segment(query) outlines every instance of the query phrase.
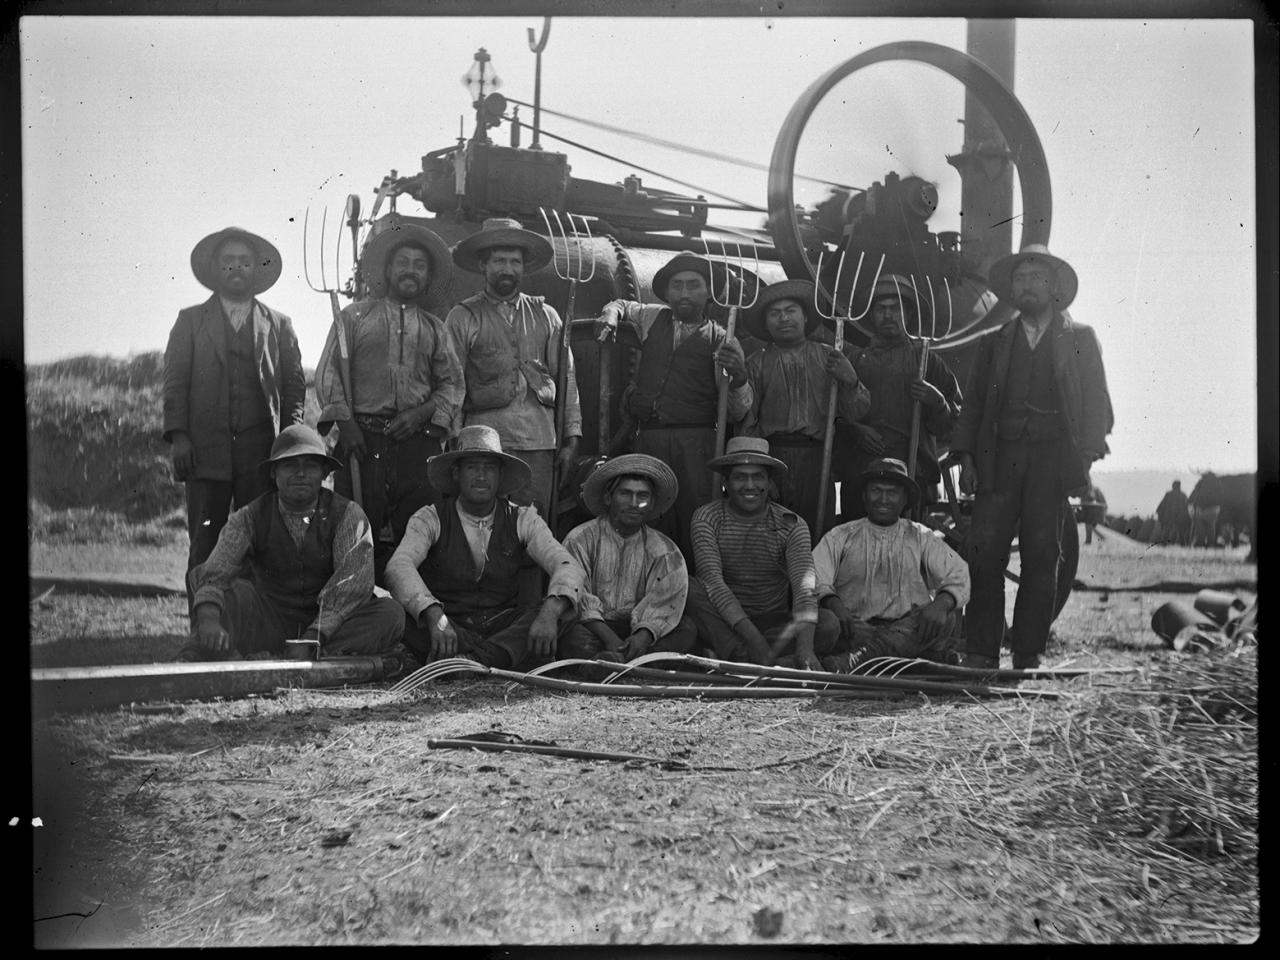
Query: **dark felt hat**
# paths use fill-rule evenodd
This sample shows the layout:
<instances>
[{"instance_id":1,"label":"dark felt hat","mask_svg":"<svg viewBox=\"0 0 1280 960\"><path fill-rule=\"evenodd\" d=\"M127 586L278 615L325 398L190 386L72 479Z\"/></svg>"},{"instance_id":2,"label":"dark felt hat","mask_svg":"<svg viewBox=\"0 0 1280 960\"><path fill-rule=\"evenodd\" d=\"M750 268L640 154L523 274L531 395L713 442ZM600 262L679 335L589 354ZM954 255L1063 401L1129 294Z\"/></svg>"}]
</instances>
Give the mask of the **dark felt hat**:
<instances>
[{"instance_id":1,"label":"dark felt hat","mask_svg":"<svg viewBox=\"0 0 1280 960\"><path fill-rule=\"evenodd\" d=\"M401 245L407 243L420 245L426 250L429 262L428 285L421 298L431 304L440 306L451 285L452 263L447 245L436 233L420 225L406 222L392 222L366 243L360 257L360 274L373 297L385 297L387 285L385 274L386 264L392 252Z\"/></svg>"},{"instance_id":2,"label":"dark felt hat","mask_svg":"<svg viewBox=\"0 0 1280 960\"><path fill-rule=\"evenodd\" d=\"M666 303L668 285L673 276L684 271L691 271L700 274L712 288L718 291L723 288L726 278L726 267L724 263L710 260L705 257L690 253L679 253L655 272L652 279L651 288L655 296Z\"/></svg>"},{"instance_id":3,"label":"dark felt hat","mask_svg":"<svg viewBox=\"0 0 1280 960\"><path fill-rule=\"evenodd\" d=\"M893 458L882 458L871 462L865 470L855 478L851 486L851 496L860 500L867 484L873 481L885 481L898 483L907 491L909 504L913 506L918 501L920 493L918 485L909 475L906 463L901 460Z\"/></svg>"},{"instance_id":4,"label":"dark felt hat","mask_svg":"<svg viewBox=\"0 0 1280 960\"><path fill-rule=\"evenodd\" d=\"M656 519L666 512L674 502L678 493L678 482L674 473L666 463L654 457L643 454L627 454L607 460L596 469L582 485L582 501L592 513L599 516L608 510L603 497L605 488L614 478L626 475L641 475L649 479L654 487L654 500L649 519Z\"/></svg>"},{"instance_id":5,"label":"dark felt hat","mask_svg":"<svg viewBox=\"0 0 1280 960\"><path fill-rule=\"evenodd\" d=\"M254 285L251 292L255 296L269 289L281 277L282 263L279 250L263 237L238 227L228 227L202 238L194 247L190 256L191 268L198 281L209 290L218 291L217 276L218 270L214 260L223 244L230 240L242 240L254 251L256 265Z\"/></svg>"},{"instance_id":6,"label":"dark felt hat","mask_svg":"<svg viewBox=\"0 0 1280 960\"><path fill-rule=\"evenodd\" d=\"M456 243L452 250L453 262L460 268L471 273L484 273L479 254L485 251L496 248L517 248L524 250L524 274L530 274L545 266L552 260L553 248L545 237L523 228L517 220L509 218L491 218L483 221L481 230Z\"/></svg>"},{"instance_id":7,"label":"dark felt hat","mask_svg":"<svg viewBox=\"0 0 1280 960\"><path fill-rule=\"evenodd\" d=\"M755 338L768 342L773 340L768 330L766 320L768 309L780 300L793 300L802 307L806 319L804 336L808 337L820 325L821 319L814 306L815 286L810 280L786 280L769 285L761 290L757 303L745 314L744 325L748 333Z\"/></svg>"},{"instance_id":8,"label":"dark felt hat","mask_svg":"<svg viewBox=\"0 0 1280 960\"><path fill-rule=\"evenodd\" d=\"M1075 298L1078 288L1078 278L1073 268L1065 261L1049 253L1046 246L1039 244L1029 244L1020 251L997 260L989 269L988 286L1003 301L1012 303L1011 277L1016 267L1026 259L1031 258L1045 263L1056 274L1057 294L1055 305L1058 310L1066 309Z\"/></svg>"},{"instance_id":9,"label":"dark felt hat","mask_svg":"<svg viewBox=\"0 0 1280 960\"><path fill-rule=\"evenodd\" d=\"M508 495L531 482L532 473L528 465L517 457L503 452L498 432L492 427L481 425L463 427L457 436L455 449L430 457L427 461L427 473L429 482L443 494L449 495L457 492L457 485L452 476L451 469L456 462L467 457L491 457L499 460L502 466L502 474L498 492L500 496Z\"/></svg>"},{"instance_id":10,"label":"dark felt hat","mask_svg":"<svg viewBox=\"0 0 1280 960\"><path fill-rule=\"evenodd\" d=\"M294 457L311 456L319 458L325 462L327 469L326 474L340 468L342 464L329 454L323 439L314 429L304 424L294 424L281 431L272 444L270 456L258 464L259 474L269 478L271 464Z\"/></svg>"}]
</instances>

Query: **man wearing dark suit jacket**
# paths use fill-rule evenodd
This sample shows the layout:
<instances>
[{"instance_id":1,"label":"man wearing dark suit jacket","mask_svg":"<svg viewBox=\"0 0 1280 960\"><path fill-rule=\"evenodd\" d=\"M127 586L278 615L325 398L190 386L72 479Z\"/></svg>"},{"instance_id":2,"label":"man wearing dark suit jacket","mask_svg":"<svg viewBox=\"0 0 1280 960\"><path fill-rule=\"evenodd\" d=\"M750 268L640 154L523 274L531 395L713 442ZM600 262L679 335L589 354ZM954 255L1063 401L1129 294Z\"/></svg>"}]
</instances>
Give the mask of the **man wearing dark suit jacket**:
<instances>
[{"instance_id":1,"label":"man wearing dark suit jacket","mask_svg":"<svg viewBox=\"0 0 1280 960\"><path fill-rule=\"evenodd\" d=\"M163 388L163 436L170 444L175 479L186 484L189 538L188 571L208 558L228 517L232 502L240 508L271 489L257 465L269 457L277 432L304 419L305 383L298 343L289 318L255 299L274 284L282 272L279 252L268 240L239 228L230 227L204 237L193 249L189 262L198 281L215 293L205 303L180 310L166 346Z\"/></svg>"},{"instance_id":2,"label":"man wearing dark suit jacket","mask_svg":"<svg viewBox=\"0 0 1280 960\"><path fill-rule=\"evenodd\" d=\"M1091 465L1109 451L1106 440L1114 421L1098 340L1092 328L1074 322L1065 312L1079 286L1072 267L1037 244L997 261L990 269L989 286L1002 300L1015 306L1020 313L983 340L972 365L951 447L961 464L960 489L976 496L967 547L972 591L965 618L967 667L997 667L1004 628L1004 576L1014 535L1018 536L1021 576L1010 634L1014 668L1037 668L1046 646L1055 608L1061 530L1067 495L1087 489Z\"/></svg>"}]
</instances>

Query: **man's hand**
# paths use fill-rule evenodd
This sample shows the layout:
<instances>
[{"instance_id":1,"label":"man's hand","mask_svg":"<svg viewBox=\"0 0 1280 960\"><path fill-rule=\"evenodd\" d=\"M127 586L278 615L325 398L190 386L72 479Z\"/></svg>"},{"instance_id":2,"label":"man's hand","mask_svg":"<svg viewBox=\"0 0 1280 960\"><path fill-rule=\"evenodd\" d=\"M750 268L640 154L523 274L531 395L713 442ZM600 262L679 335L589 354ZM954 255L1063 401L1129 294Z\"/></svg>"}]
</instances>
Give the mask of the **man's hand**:
<instances>
[{"instance_id":1,"label":"man's hand","mask_svg":"<svg viewBox=\"0 0 1280 960\"><path fill-rule=\"evenodd\" d=\"M851 646L854 640L854 629L856 618L843 603L839 597L833 596L822 599L822 606L832 612L840 623L840 637Z\"/></svg>"},{"instance_id":2,"label":"man's hand","mask_svg":"<svg viewBox=\"0 0 1280 960\"><path fill-rule=\"evenodd\" d=\"M615 653L622 654L625 650L625 642L603 621L589 621L582 623L594 637L600 642L602 650Z\"/></svg>"},{"instance_id":3,"label":"man's hand","mask_svg":"<svg viewBox=\"0 0 1280 960\"><path fill-rule=\"evenodd\" d=\"M642 628L629 635L626 639L625 659L629 661L643 655L656 643L652 632L647 628Z\"/></svg>"},{"instance_id":4,"label":"man's hand","mask_svg":"<svg viewBox=\"0 0 1280 960\"><path fill-rule=\"evenodd\" d=\"M828 353L825 359L825 367L827 374L840 383L850 387L855 387L858 382L857 374L850 360L842 351L832 348Z\"/></svg>"},{"instance_id":5,"label":"man's hand","mask_svg":"<svg viewBox=\"0 0 1280 960\"><path fill-rule=\"evenodd\" d=\"M794 638L795 642L795 660L799 668L820 671L824 669L817 657L814 650L814 637L817 623L811 622L797 621L793 619L783 631L779 638L780 642ZM774 649L775 656L780 655L785 647L780 649L776 643Z\"/></svg>"},{"instance_id":6,"label":"man's hand","mask_svg":"<svg viewBox=\"0 0 1280 960\"><path fill-rule=\"evenodd\" d=\"M570 487L572 482L572 468L576 458L579 439L578 437L571 437L566 439L564 445L557 451L556 458L559 469L559 488L563 490Z\"/></svg>"},{"instance_id":7,"label":"man's hand","mask_svg":"<svg viewBox=\"0 0 1280 960\"><path fill-rule=\"evenodd\" d=\"M730 385L735 388L743 386L747 379L744 354L741 345L735 339L727 341L716 351L715 360L730 375Z\"/></svg>"},{"instance_id":8,"label":"man's hand","mask_svg":"<svg viewBox=\"0 0 1280 960\"><path fill-rule=\"evenodd\" d=\"M427 419L420 406L398 413L392 420L387 429L387 434L395 441L402 442L420 432L425 425ZM363 445L363 436L360 441Z\"/></svg>"},{"instance_id":9,"label":"man's hand","mask_svg":"<svg viewBox=\"0 0 1280 960\"><path fill-rule=\"evenodd\" d=\"M949 593L943 592L919 610L916 633L919 640L929 642L945 635L955 603L954 599Z\"/></svg>"},{"instance_id":10,"label":"man's hand","mask_svg":"<svg viewBox=\"0 0 1280 960\"><path fill-rule=\"evenodd\" d=\"M859 446L864 452L877 457L882 455L885 450L884 440L880 432L869 424L854 422L852 426Z\"/></svg>"},{"instance_id":11,"label":"man's hand","mask_svg":"<svg viewBox=\"0 0 1280 960\"><path fill-rule=\"evenodd\" d=\"M616 307L606 303L595 323L596 337L598 342L604 343L615 339L617 328L621 318L621 311Z\"/></svg>"},{"instance_id":12,"label":"man's hand","mask_svg":"<svg viewBox=\"0 0 1280 960\"><path fill-rule=\"evenodd\" d=\"M947 404L945 397L934 385L922 379L916 379L909 386L909 393L913 400L920 402L923 407L938 409L944 409Z\"/></svg>"},{"instance_id":13,"label":"man's hand","mask_svg":"<svg viewBox=\"0 0 1280 960\"><path fill-rule=\"evenodd\" d=\"M188 434L183 431L176 431L172 434L171 457L175 479L179 482L185 482L197 465L197 458L193 444Z\"/></svg>"},{"instance_id":14,"label":"man's hand","mask_svg":"<svg viewBox=\"0 0 1280 960\"><path fill-rule=\"evenodd\" d=\"M231 637L221 622L221 613L218 608L208 603L202 603L196 609L197 620L194 633L199 646L222 657L228 655L232 651Z\"/></svg>"},{"instance_id":15,"label":"man's hand","mask_svg":"<svg viewBox=\"0 0 1280 960\"><path fill-rule=\"evenodd\" d=\"M734 631L745 643L754 662L770 667L775 661L775 656L764 636L749 618L744 618L734 625Z\"/></svg>"},{"instance_id":16,"label":"man's hand","mask_svg":"<svg viewBox=\"0 0 1280 960\"><path fill-rule=\"evenodd\" d=\"M972 496L976 493L979 483L979 479L972 455L967 452L960 452L952 455L960 463L959 489L961 493Z\"/></svg>"},{"instance_id":17,"label":"man's hand","mask_svg":"<svg viewBox=\"0 0 1280 960\"><path fill-rule=\"evenodd\" d=\"M455 629L439 604L432 604L424 610L420 616L420 621L425 620L429 632L430 644L429 662L455 656L458 651L458 639Z\"/></svg>"},{"instance_id":18,"label":"man's hand","mask_svg":"<svg viewBox=\"0 0 1280 960\"><path fill-rule=\"evenodd\" d=\"M363 432L357 423L353 420L338 421L339 440L344 456L354 455L362 462L367 452Z\"/></svg>"},{"instance_id":19,"label":"man's hand","mask_svg":"<svg viewBox=\"0 0 1280 960\"><path fill-rule=\"evenodd\" d=\"M528 636L533 652L541 657L550 657L554 654L558 629L559 605L554 598L547 598L530 627Z\"/></svg>"}]
</instances>

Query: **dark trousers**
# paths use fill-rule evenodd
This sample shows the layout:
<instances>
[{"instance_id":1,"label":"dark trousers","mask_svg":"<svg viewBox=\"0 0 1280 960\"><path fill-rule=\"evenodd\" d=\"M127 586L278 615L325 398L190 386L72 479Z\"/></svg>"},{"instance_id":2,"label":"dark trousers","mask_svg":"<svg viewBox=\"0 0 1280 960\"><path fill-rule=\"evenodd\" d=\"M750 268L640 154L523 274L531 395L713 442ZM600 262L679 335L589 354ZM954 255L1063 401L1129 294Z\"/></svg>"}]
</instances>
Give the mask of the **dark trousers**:
<instances>
[{"instance_id":1,"label":"dark trousers","mask_svg":"<svg viewBox=\"0 0 1280 960\"><path fill-rule=\"evenodd\" d=\"M529 630L541 608L540 604L524 608L513 607L486 615L448 616L458 638L457 656L470 658L484 665L502 669L525 671L549 660L532 653L528 638ZM405 615L404 643L421 661L426 662L431 654L430 634L426 625L420 626ZM573 619L560 620L556 653L558 659L579 655L568 651L564 642Z\"/></svg>"},{"instance_id":2,"label":"dark trousers","mask_svg":"<svg viewBox=\"0 0 1280 960\"><path fill-rule=\"evenodd\" d=\"M427 479L426 460L443 451L439 440L420 432L403 441L396 441L361 422L367 452L360 466L363 501L361 505L370 522L376 546L386 522L390 522L394 542L399 543L410 518L418 509L438 500L439 496ZM344 496L353 497L348 455L339 445L337 456L343 463L343 467L334 473L334 491Z\"/></svg>"},{"instance_id":3,"label":"dark trousers","mask_svg":"<svg viewBox=\"0 0 1280 960\"><path fill-rule=\"evenodd\" d=\"M998 658L1004 631L1004 573L1010 558L1012 538L1018 536L1021 574L1009 636L1015 662L1044 652L1054 614L1063 512L1067 507L1061 480L1062 447L1059 440L999 440L995 477L979 477L979 491L975 499L967 549L972 594L965 613L966 649L971 653Z\"/></svg>"},{"instance_id":4,"label":"dark trousers","mask_svg":"<svg viewBox=\"0 0 1280 960\"><path fill-rule=\"evenodd\" d=\"M230 481L195 479L186 480L186 494L189 540L188 571L202 563L208 558L228 517L233 503L239 509L273 488L269 477L258 470L259 464L269 457L275 434L273 426L267 423L233 435L231 447L232 477Z\"/></svg>"},{"instance_id":5,"label":"dark trousers","mask_svg":"<svg viewBox=\"0 0 1280 960\"><path fill-rule=\"evenodd\" d=\"M754 662L745 641L723 618L711 600L705 588L696 577L690 577L688 598L686 602L686 616L694 621L700 640L710 644L718 659L736 662ZM848 645L841 642L839 621L831 611L821 607L814 635L814 652L819 657L844 651ZM774 610L748 616L770 645L777 640L780 633L791 622L791 612L787 610ZM794 640L779 655L794 654Z\"/></svg>"},{"instance_id":6,"label":"dark trousers","mask_svg":"<svg viewBox=\"0 0 1280 960\"><path fill-rule=\"evenodd\" d=\"M298 639L313 621L313 615L300 617L281 610L266 600L251 581L238 577L224 594L221 621L230 636L235 650L243 656L261 653L283 656L286 640ZM332 635L324 638L320 657L370 655L390 651L400 640L404 632L405 620L403 608L391 598L371 596L346 619ZM189 648L196 648L193 640Z\"/></svg>"},{"instance_id":7,"label":"dark trousers","mask_svg":"<svg viewBox=\"0 0 1280 960\"><path fill-rule=\"evenodd\" d=\"M560 644L560 656L592 659L604 649L600 639L579 621L572 626ZM697 638L696 626L691 618L686 614L672 631L658 638L645 652L687 653L693 646ZM603 621L622 641L632 633L629 620L607 620Z\"/></svg>"},{"instance_id":8,"label":"dark trousers","mask_svg":"<svg viewBox=\"0 0 1280 960\"><path fill-rule=\"evenodd\" d=\"M948 627L942 634L930 641L923 641L919 635L919 611L915 609L897 620L875 619L854 622L852 648L866 647L868 658L879 657L919 658L945 663L958 660L957 643L961 621L959 611L953 611L948 618Z\"/></svg>"},{"instance_id":9,"label":"dark trousers","mask_svg":"<svg viewBox=\"0 0 1280 960\"><path fill-rule=\"evenodd\" d=\"M826 516L823 531L816 530L817 507L821 490L821 471L823 456L823 444L819 441L799 442L776 437L769 437L771 455L787 464L789 471L775 479L780 504L800 515L808 525L812 544L816 544L821 537L835 525L835 491L831 476L827 478Z\"/></svg>"},{"instance_id":10,"label":"dark trousers","mask_svg":"<svg viewBox=\"0 0 1280 960\"><path fill-rule=\"evenodd\" d=\"M634 452L653 456L667 464L679 479L679 487L674 506L649 524L676 542L691 573L695 568L690 529L692 515L699 506L710 501L714 482L719 482L706 467L706 462L715 456L715 427L642 428L638 431L633 446Z\"/></svg>"}]
</instances>

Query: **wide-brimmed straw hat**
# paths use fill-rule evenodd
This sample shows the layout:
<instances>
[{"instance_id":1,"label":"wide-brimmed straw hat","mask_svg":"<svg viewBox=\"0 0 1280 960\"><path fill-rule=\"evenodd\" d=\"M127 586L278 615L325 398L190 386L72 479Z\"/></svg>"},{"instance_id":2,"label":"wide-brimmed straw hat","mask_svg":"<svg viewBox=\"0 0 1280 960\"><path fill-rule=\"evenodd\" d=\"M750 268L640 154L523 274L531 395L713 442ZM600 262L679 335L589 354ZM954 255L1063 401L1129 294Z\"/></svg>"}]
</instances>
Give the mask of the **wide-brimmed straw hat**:
<instances>
[{"instance_id":1,"label":"wide-brimmed straw hat","mask_svg":"<svg viewBox=\"0 0 1280 960\"><path fill-rule=\"evenodd\" d=\"M314 429L304 424L294 424L286 428L277 436L272 445L269 457L258 464L258 472L265 477L270 477L271 464L290 458L304 456L314 456L324 461L327 468L326 475L342 466L340 462L329 454L323 439Z\"/></svg>"},{"instance_id":2,"label":"wide-brimmed straw hat","mask_svg":"<svg viewBox=\"0 0 1280 960\"><path fill-rule=\"evenodd\" d=\"M218 266L213 261L224 242L231 240L240 240L248 244L254 252L256 267L254 282L251 292L255 296L269 289L280 277L282 270L282 260L278 249L265 238L238 227L228 227L202 238L194 247L190 256L191 268L198 281L209 290L218 291L220 287L217 282Z\"/></svg>"},{"instance_id":3,"label":"wide-brimmed straw hat","mask_svg":"<svg viewBox=\"0 0 1280 960\"><path fill-rule=\"evenodd\" d=\"M430 457L427 461L428 480L437 490L446 495L456 493L458 489L450 471L454 464L464 458L485 456L494 458L500 461L502 469L498 492L500 496L509 494L525 486L531 481L532 473L528 465L517 457L503 452L498 432L492 427L481 425L473 425L462 428L457 437L455 450Z\"/></svg>"},{"instance_id":4,"label":"wide-brimmed straw hat","mask_svg":"<svg viewBox=\"0 0 1280 960\"><path fill-rule=\"evenodd\" d=\"M988 286L1001 300L1012 303L1011 277L1016 266L1028 258L1039 260L1049 266L1056 276L1057 290L1055 305L1059 311L1067 308L1075 298L1078 288L1078 278L1073 268L1064 260L1049 253L1044 244L1029 244L1018 252L999 259L991 266L988 276Z\"/></svg>"},{"instance_id":5,"label":"wide-brimmed straw hat","mask_svg":"<svg viewBox=\"0 0 1280 960\"><path fill-rule=\"evenodd\" d=\"M472 273L484 273L479 256L484 251L496 248L518 248L524 250L524 274L530 274L550 263L554 250L546 238L523 228L518 220L507 218L492 218L484 220L480 230L458 242L452 249L453 262L460 268Z\"/></svg>"},{"instance_id":6,"label":"wide-brimmed straw hat","mask_svg":"<svg viewBox=\"0 0 1280 960\"><path fill-rule=\"evenodd\" d=\"M767 342L772 342L773 338L768 329L766 319L768 309L780 300L793 300L802 307L805 317L804 333L807 338L820 325L821 319L814 306L815 285L811 281L803 280L786 280L769 285L761 290L757 302L747 313L744 319L744 325L751 336Z\"/></svg>"},{"instance_id":7,"label":"wide-brimmed straw hat","mask_svg":"<svg viewBox=\"0 0 1280 960\"><path fill-rule=\"evenodd\" d=\"M582 500L590 511L598 516L608 511L604 498L604 490L611 481L618 477L626 475L640 475L649 479L653 485L655 496L648 519L655 519L665 513L675 501L678 494L678 482L674 473L668 465L655 457L643 454L626 454L606 461L597 468L582 485Z\"/></svg>"},{"instance_id":8,"label":"wide-brimmed straw hat","mask_svg":"<svg viewBox=\"0 0 1280 960\"><path fill-rule=\"evenodd\" d=\"M899 459L891 458L882 458L871 462L865 470L855 478L851 486L850 495L859 501L867 484L874 481L885 481L897 483L907 491L909 504L913 505L918 501L920 494L919 488L914 479L909 476L906 463Z\"/></svg>"},{"instance_id":9,"label":"wide-brimmed straw hat","mask_svg":"<svg viewBox=\"0 0 1280 960\"><path fill-rule=\"evenodd\" d=\"M451 284L452 264L448 247L440 236L426 227L408 222L392 221L365 244L360 260L360 274L373 297L384 297L387 290L386 263L393 250L405 243L419 244L426 250L429 262L428 285L418 298L433 304L441 304Z\"/></svg>"},{"instance_id":10,"label":"wide-brimmed straw hat","mask_svg":"<svg viewBox=\"0 0 1280 960\"><path fill-rule=\"evenodd\" d=\"M651 288L655 296L667 303L667 288L670 281L675 274L685 271L695 272L702 276L710 288L718 291L723 288L726 277L726 267L724 263L710 260L692 253L679 253L655 272L652 279Z\"/></svg>"},{"instance_id":11,"label":"wide-brimmed straw hat","mask_svg":"<svg viewBox=\"0 0 1280 960\"><path fill-rule=\"evenodd\" d=\"M707 467L727 474L732 467L756 465L763 466L777 473L784 473L789 469L784 462L770 455L768 441L764 438L739 436L728 439L725 454L707 461Z\"/></svg>"}]
</instances>

